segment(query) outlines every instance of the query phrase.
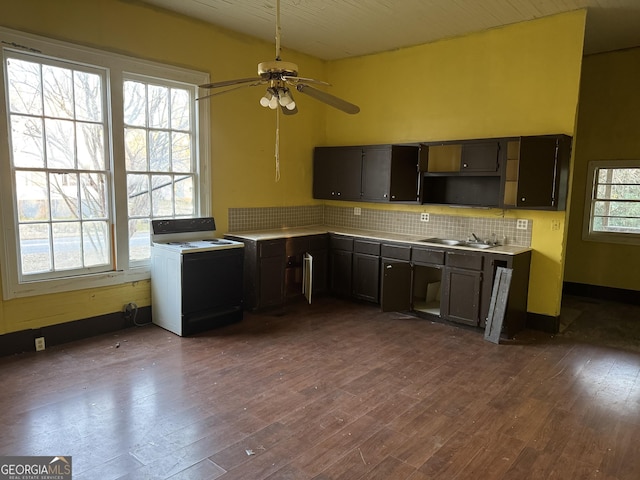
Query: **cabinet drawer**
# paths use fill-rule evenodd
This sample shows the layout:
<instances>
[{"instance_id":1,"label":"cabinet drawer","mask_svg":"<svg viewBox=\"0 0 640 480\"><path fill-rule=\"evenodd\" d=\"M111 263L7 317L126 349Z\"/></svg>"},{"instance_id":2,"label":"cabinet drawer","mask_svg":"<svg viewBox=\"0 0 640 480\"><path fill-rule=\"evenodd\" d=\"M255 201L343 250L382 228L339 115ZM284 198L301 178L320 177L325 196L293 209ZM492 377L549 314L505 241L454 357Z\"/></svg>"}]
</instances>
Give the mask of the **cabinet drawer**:
<instances>
[{"instance_id":1,"label":"cabinet drawer","mask_svg":"<svg viewBox=\"0 0 640 480\"><path fill-rule=\"evenodd\" d=\"M469 269L474 270L481 270L483 265L483 256L478 254L467 253L457 252L447 252L446 258L446 262L447 266Z\"/></svg>"},{"instance_id":2,"label":"cabinet drawer","mask_svg":"<svg viewBox=\"0 0 640 480\"><path fill-rule=\"evenodd\" d=\"M336 236L330 236L330 245L331 249L338 250L353 251L353 238Z\"/></svg>"},{"instance_id":3,"label":"cabinet drawer","mask_svg":"<svg viewBox=\"0 0 640 480\"><path fill-rule=\"evenodd\" d=\"M416 263L420 263L435 264L440 265L444 264L445 252L444 250L440 250L423 248L419 248L413 247L411 254L411 258L412 262Z\"/></svg>"},{"instance_id":4,"label":"cabinet drawer","mask_svg":"<svg viewBox=\"0 0 640 480\"><path fill-rule=\"evenodd\" d=\"M282 239L275 240L263 241L259 243L259 257L261 258L281 256L284 256L285 252L285 243Z\"/></svg>"},{"instance_id":5,"label":"cabinet drawer","mask_svg":"<svg viewBox=\"0 0 640 480\"><path fill-rule=\"evenodd\" d=\"M403 260L409 261L411 257L411 247L406 245L399 245L381 244L381 256L385 258Z\"/></svg>"},{"instance_id":6,"label":"cabinet drawer","mask_svg":"<svg viewBox=\"0 0 640 480\"><path fill-rule=\"evenodd\" d=\"M354 252L372 255L380 255L380 244L379 242L363 240L354 240Z\"/></svg>"}]
</instances>

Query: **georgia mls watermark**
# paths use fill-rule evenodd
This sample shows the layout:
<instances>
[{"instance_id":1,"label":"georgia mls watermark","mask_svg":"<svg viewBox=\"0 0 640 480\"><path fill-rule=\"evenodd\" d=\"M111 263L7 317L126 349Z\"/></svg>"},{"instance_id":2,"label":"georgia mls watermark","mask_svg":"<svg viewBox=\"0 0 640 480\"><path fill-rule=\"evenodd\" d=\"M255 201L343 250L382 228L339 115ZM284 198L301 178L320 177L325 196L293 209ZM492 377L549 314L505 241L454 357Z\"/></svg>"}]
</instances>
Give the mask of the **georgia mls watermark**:
<instances>
[{"instance_id":1,"label":"georgia mls watermark","mask_svg":"<svg viewBox=\"0 0 640 480\"><path fill-rule=\"evenodd\" d=\"M6 456L0 458L0 480L72 480L72 456Z\"/></svg>"}]
</instances>

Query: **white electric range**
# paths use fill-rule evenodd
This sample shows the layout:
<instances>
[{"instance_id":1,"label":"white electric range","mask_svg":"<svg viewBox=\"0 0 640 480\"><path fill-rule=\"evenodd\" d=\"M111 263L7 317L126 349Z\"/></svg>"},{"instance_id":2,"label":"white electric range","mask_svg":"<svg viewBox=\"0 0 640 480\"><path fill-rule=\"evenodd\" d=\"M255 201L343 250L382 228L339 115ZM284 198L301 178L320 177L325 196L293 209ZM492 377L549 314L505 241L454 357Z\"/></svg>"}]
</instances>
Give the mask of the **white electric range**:
<instances>
[{"instance_id":1,"label":"white electric range","mask_svg":"<svg viewBox=\"0 0 640 480\"><path fill-rule=\"evenodd\" d=\"M211 217L200 218L152 220L151 278L152 302L152 322L180 336L192 334L243 319L243 279L244 243L215 237L215 220Z\"/></svg>"}]
</instances>

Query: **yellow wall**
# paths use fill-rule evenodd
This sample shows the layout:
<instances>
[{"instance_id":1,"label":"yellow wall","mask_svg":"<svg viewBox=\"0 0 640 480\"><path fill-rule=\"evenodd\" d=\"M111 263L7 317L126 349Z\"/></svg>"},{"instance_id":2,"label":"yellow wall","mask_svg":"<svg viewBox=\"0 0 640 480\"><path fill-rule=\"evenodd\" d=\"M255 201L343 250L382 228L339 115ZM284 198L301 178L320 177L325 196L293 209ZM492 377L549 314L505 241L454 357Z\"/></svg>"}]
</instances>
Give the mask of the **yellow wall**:
<instances>
[{"instance_id":1,"label":"yellow wall","mask_svg":"<svg viewBox=\"0 0 640 480\"><path fill-rule=\"evenodd\" d=\"M587 168L588 161L596 160L640 159L639 125L638 114L640 110L640 48L588 56L584 58L577 130L571 218L569 225L565 281L640 291L640 277L637 273L640 268L640 246L625 245L586 241L582 240L583 215L585 204Z\"/></svg>"},{"instance_id":2,"label":"yellow wall","mask_svg":"<svg viewBox=\"0 0 640 480\"><path fill-rule=\"evenodd\" d=\"M363 111L354 117L325 108L315 101L297 94L300 114L281 119L281 182L274 183L274 113L257 105L262 92L254 88L219 97L212 101L212 184L213 212L221 232L227 231L227 208L314 204L311 197L312 147L319 144L356 144L552 133L573 133L578 92L585 13L580 11L436 43L377 55L328 63L294 52L284 51L284 59L298 63L302 75L332 81L331 92L359 104ZM57 0L53 2L0 0L1 26L135 56L209 72L213 81L254 75L257 62L273 59L274 45L134 2L113 0ZM140 306L150 305L149 282L123 286L14 300L0 303L0 334L120 311L124 304L133 300ZM535 250L528 311L551 315L559 314L564 238L563 230L550 232L550 219L559 218L564 225L564 213L525 212L505 212L505 216L534 218L533 245ZM461 215L499 215L503 212L460 210ZM449 209L434 208L429 210L451 213Z\"/></svg>"},{"instance_id":3,"label":"yellow wall","mask_svg":"<svg viewBox=\"0 0 640 480\"><path fill-rule=\"evenodd\" d=\"M274 59L274 45L132 1L102 0L58 0L54 1L28 0L0 0L0 26L128 55L185 67L210 73L212 81L257 75L257 63ZM311 153L313 145L321 143L324 138L324 108L312 99L296 98L300 107L298 116L281 118L281 180L277 184L274 180L275 113L260 106L258 102L263 93L259 87L222 95L211 101L212 202L219 232L227 232L228 207L297 205L314 203L311 197ZM116 287L34 297L0 302L0 334L75 320L121 311L124 304L134 300L141 307L150 305L149 281ZM284 50L284 59L297 63L302 75L321 79L325 77L326 63L312 57Z\"/></svg>"},{"instance_id":4,"label":"yellow wall","mask_svg":"<svg viewBox=\"0 0 640 480\"><path fill-rule=\"evenodd\" d=\"M575 12L491 30L462 37L376 55L337 61L329 64L330 81L334 86L333 92L360 105L361 114L349 116L330 110L327 114L327 144L357 144L457 139L562 133L573 135L578 99L586 11ZM530 312L554 316L559 314L564 264L565 212L506 211L508 218L529 218L534 220L532 243L534 247L528 308ZM501 215L500 211L445 209L429 208L429 211L472 216ZM551 230L552 219L560 222L560 230Z\"/></svg>"}]
</instances>

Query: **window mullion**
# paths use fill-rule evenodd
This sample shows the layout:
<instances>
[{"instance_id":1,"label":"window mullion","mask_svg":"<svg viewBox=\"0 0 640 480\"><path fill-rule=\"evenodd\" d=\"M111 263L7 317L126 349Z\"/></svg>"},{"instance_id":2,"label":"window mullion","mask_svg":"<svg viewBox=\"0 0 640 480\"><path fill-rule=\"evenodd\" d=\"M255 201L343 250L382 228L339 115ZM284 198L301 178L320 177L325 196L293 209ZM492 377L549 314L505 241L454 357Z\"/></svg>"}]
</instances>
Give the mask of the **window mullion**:
<instances>
[{"instance_id":1,"label":"window mullion","mask_svg":"<svg viewBox=\"0 0 640 480\"><path fill-rule=\"evenodd\" d=\"M123 78L122 72L118 70L111 70L109 77L109 89L110 95L108 99L111 114L109 123L111 132L111 176L110 180L114 194L111 204L113 224L112 228L113 242L115 246L115 265L117 270L128 270L129 266L128 219L127 182L125 156L124 123Z\"/></svg>"}]
</instances>

